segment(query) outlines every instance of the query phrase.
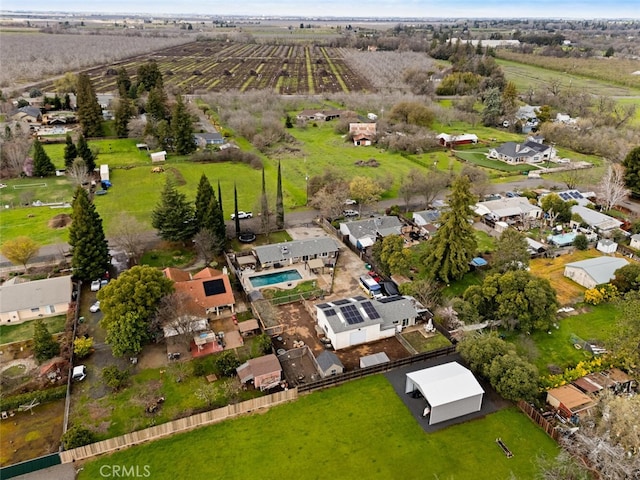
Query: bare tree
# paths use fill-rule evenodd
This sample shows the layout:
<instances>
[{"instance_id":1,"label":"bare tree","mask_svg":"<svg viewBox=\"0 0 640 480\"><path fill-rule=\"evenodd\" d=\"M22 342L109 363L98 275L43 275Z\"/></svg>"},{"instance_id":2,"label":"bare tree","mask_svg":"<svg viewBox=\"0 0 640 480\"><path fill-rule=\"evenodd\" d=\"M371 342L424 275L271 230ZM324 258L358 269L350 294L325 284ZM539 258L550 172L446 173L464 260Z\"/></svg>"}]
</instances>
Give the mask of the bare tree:
<instances>
[{"instance_id":1,"label":"bare tree","mask_svg":"<svg viewBox=\"0 0 640 480\"><path fill-rule=\"evenodd\" d=\"M28 135L23 134L23 129L16 125L12 133L10 138L5 138L2 148L1 157L1 165L0 170L3 176L12 177L18 176L22 172L25 160L31 147L31 142Z\"/></svg>"},{"instance_id":2,"label":"bare tree","mask_svg":"<svg viewBox=\"0 0 640 480\"><path fill-rule=\"evenodd\" d=\"M450 181L449 174L435 169L434 169L427 172L424 177L424 181L420 186L420 192L424 198L427 207L431 206L439 194L445 190Z\"/></svg>"},{"instance_id":3,"label":"bare tree","mask_svg":"<svg viewBox=\"0 0 640 480\"><path fill-rule=\"evenodd\" d=\"M177 332L176 338L178 342L188 348L195 332L198 331L197 323L198 317L198 312L187 294L182 292L176 292L161 298L159 307L157 311L155 320L158 325L171 328Z\"/></svg>"},{"instance_id":4,"label":"bare tree","mask_svg":"<svg viewBox=\"0 0 640 480\"><path fill-rule=\"evenodd\" d=\"M122 211L118 216L113 223L111 231L110 242L118 248L124 251L128 258L130 263L136 264L144 252L145 245L143 235L145 231L145 227L134 217Z\"/></svg>"},{"instance_id":5,"label":"bare tree","mask_svg":"<svg viewBox=\"0 0 640 480\"><path fill-rule=\"evenodd\" d=\"M204 260L205 264L211 266L213 260L224 248L225 240L224 238L220 238L210 229L204 228L195 235L193 241L195 247L199 254Z\"/></svg>"},{"instance_id":6,"label":"bare tree","mask_svg":"<svg viewBox=\"0 0 640 480\"><path fill-rule=\"evenodd\" d=\"M87 167L86 162L81 158L76 158L72 165L66 173L72 180L72 183L76 186L81 186L85 184L89 181L90 177Z\"/></svg>"},{"instance_id":7,"label":"bare tree","mask_svg":"<svg viewBox=\"0 0 640 480\"><path fill-rule=\"evenodd\" d=\"M313 195L309 202L311 206L319 210L320 210L322 216L326 218L332 219L338 217L344 209L344 203L347 197L345 193L332 189L331 186L325 185Z\"/></svg>"},{"instance_id":8,"label":"bare tree","mask_svg":"<svg viewBox=\"0 0 640 480\"><path fill-rule=\"evenodd\" d=\"M630 192L625 186L624 167L618 164L611 164L608 168L597 188L599 199L606 210L609 210L614 207L628 196Z\"/></svg>"}]
</instances>

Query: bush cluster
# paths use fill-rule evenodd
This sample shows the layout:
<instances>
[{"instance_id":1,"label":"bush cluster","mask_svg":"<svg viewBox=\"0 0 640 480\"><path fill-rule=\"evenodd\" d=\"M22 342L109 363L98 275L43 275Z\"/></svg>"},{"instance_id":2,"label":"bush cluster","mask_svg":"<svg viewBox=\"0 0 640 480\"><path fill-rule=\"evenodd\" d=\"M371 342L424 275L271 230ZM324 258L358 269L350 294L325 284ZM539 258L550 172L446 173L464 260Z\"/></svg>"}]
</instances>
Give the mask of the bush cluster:
<instances>
[{"instance_id":1,"label":"bush cluster","mask_svg":"<svg viewBox=\"0 0 640 480\"><path fill-rule=\"evenodd\" d=\"M9 410L13 410L23 405L30 404L34 399L41 403L44 403L62 398L64 398L66 394L66 385L56 387L8 397L0 397L0 410L4 411Z\"/></svg>"}]
</instances>

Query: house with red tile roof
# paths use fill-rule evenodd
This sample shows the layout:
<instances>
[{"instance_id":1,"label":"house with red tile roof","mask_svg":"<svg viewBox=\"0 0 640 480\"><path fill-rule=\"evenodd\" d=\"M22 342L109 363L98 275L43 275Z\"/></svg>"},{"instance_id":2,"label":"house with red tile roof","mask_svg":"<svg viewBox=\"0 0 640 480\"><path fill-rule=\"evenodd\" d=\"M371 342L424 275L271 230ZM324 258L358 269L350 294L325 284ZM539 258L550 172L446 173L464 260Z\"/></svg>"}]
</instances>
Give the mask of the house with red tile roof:
<instances>
[{"instance_id":1,"label":"house with red tile roof","mask_svg":"<svg viewBox=\"0 0 640 480\"><path fill-rule=\"evenodd\" d=\"M219 316L222 309L229 308L233 314L235 310L235 298L231 286L229 277L227 273L208 267L193 275L180 269L169 267L163 271L164 275L175 282L174 285L176 292L185 294L189 300L193 309L194 313L205 315L216 312L214 313Z\"/></svg>"}]
</instances>

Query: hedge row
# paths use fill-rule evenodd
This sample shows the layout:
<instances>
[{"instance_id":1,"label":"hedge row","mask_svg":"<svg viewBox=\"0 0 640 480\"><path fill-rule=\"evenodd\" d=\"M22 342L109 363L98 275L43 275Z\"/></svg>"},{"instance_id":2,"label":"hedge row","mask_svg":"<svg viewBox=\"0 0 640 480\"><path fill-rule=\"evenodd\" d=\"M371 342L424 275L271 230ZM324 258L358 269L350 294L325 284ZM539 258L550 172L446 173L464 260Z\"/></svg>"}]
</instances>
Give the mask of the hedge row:
<instances>
[{"instance_id":1,"label":"hedge row","mask_svg":"<svg viewBox=\"0 0 640 480\"><path fill-rule=\"evenodd\" d=\"M17 409L22 405L29 405L34 399L41 403L45 403L51 401L64 398L66 394L66 385L62 385L57 387L8 397L0 397L0 410L4 411Z\"/></svg>"}]
</instances>

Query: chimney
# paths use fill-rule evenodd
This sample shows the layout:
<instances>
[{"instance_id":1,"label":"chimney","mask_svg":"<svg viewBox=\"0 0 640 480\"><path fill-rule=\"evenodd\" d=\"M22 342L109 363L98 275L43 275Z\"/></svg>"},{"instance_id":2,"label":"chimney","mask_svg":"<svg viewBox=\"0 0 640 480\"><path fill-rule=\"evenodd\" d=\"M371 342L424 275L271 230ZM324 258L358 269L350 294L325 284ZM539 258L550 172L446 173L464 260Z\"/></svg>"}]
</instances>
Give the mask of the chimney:
<instances>
[{"instance_id":1,"label":"chimney","mask_svg":"<svg viewBox=\"0 0 640 480\"><path fill-rule=\"evenodd\" d=\"M516 153L520 151L520 144L516 144L516 145L515 149Z\"/></svg>"}]
</instances>

